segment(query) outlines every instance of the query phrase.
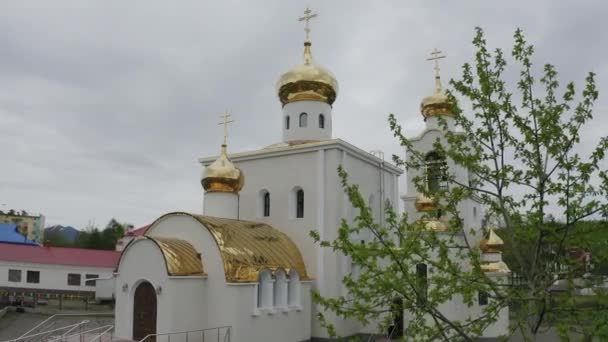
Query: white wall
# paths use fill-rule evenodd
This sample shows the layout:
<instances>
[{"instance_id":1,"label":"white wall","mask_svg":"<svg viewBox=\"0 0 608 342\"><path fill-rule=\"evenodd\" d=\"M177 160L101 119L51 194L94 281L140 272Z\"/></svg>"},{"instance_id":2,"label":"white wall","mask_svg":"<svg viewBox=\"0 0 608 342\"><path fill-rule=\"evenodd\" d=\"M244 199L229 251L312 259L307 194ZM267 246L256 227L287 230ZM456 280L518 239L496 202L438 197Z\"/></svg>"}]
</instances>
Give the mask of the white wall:
<instances>
[{"instance_id":1,"label":"white wall","mask_svg":"<svg viewBox=\"0 0 608 342\"><path fill-rule=\"evenodd\" d=\"M372 209L377 220L383 220L381 208L384 204L382 199L389 199L397 208L398 202L397 175L388 168L384 168L379 160L370 157L364 152L350 152L338 144L327 146L320 146L313 150L276 156L251 156L241 159L232 157L231 161L244 172L246 181L240 193L240 219L265 222L288 235L300 249L310 276L314 278L313 285L322 295L334 297L344 294L341 278L350 271L350 267L345 267L346 260L344 256L317 245L309 235L310 230L317 230L323 239L336 239L337 231L343 217L353 220L356 215L341 186L337 171L338 165L343 165L349 175L349 179L352 184L359 184L362 195L367 199L375 198ZM290 216L291 207L290 193L295 186L303 188L305 195L305 206L303 219ZM361 325L353 321L344 321L335 319L337 332L345 337L362 331ZM270 194L270 217L261 217L261 204L260 195L262 190L267 190ZM314 318L317 312L313 306L312 337L327 337L325 329L320 327ZM357 240L368 240L370 236L359 236ZM365 153L362 157L358 153Z\"/></svg>"},{"instance_id":2,"label":"white wall","mask_svg":"<svg viewBox=\"0 0 608 342\"><path fill-rule=\"evenodd\" d=\"M122 256L116 277L115 288L116 303L115 310L115 336L119 338L132 339L134 294L138 285L145 281L150 282L155 289L161 288L161 293L157 295L157 333L200 329L206 325L205 306L204 297L206 281L203 277L169 277L167 274L165 261L162 253L154 242L146 239L142 239L132 243Z\"/></svg>"},{"instance_id":3,"label":"white wall","mask_svg":"<svg viewBox=\"0 0 608 342\"><path fill-rule=\"evenodd\" d=\"M300 140L317 140L330 139L332 136L332 108L329 104L322 102L305 100L307 101L298 101L286 104L283 108L282 124L283 132L283 141ZM304 127L299 127L299 118L301 113L307 113L307 125ZM323 114L325 119L324 129L319 127L319 114ZM289 129L286 128L285 119L288 115L290 118L290 125Z\"/></svg>"},{"instance_id":4,"label":"white wall","mask_svg":"<svg viewBox=\"0 0 608 342\"><path fill-rule=\"evenodd\" d=\"M95 291L95 287L91 286L85 286L86 274L97 275L100 277L111 277L113 273L113 268L88 267L61 265L51 265L27 263L21 263L9 261L0 261L0 287L15 287L33 289L64 290L67 291ZM16 269L21 270L21 282L8 282L8 269ZM67 279L69 273L76 273L81 275L81 286L76 286L68 285ZM27 271L40 271L40 283L27 283Z\"/></svg>"}]
</instances>

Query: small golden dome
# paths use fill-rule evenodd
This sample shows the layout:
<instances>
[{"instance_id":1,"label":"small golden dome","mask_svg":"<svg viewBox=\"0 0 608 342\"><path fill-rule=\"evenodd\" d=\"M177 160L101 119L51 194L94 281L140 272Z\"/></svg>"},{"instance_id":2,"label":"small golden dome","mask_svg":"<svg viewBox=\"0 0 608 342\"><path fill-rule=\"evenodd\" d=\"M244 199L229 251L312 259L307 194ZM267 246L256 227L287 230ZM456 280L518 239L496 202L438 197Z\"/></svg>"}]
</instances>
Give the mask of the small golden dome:
<instances>
[{"instance_id":1,"label":"small golden dome","mask_svg":"<svg viewBox=\"0 0 608 342\"><path fill-rule=\"evenodd\" d=\"M443 222L439 220L435 219L431 219L429 220L422 220L422 224L424 225L425 230L430 231L440 232L444 232L448 230L448 226Z\"/></svg>"},{"instance_id":2,"label":"small golden dome","mask_svg":"<svg viewBox=\"0 0 608 342\"><path fill-rule=\"evenodd\" d=\"M499 262L493 262L485 263L481 265L481 269L483 272L490 273L510 273L511 271L506 263L502 261L497 261Z\"/></svg>"},{"instance_id":3,"label":"small golden dome","mask_svg":"<svg viewBox=\"0 0 608 342\"><path fill-rule=\"evenodd\" d=\"M451 108L448 97L442 90L438 90L433 94L424 98L421 103L421 112L425 119L429 117L441 115L453 116L454 115Z\"/></svg>"},{"instance_id":4,"label":"small golden dome","mask_svg":"<svg viewBox=\"0 0 608 342\"><path fill-rule=\"evenodd\" d=\"M226 144L222 145L220 154L214 162L205 168L201 181L201 183L206 192L229 192L238 193L242 188L244 184L244 175L242 171L236 167L234 165L228 158L226 151Z\"/></svg>"},{"instance_id":5,"label":"small golden dome","mask_svg":"<svg viewBox=\"0 0 608 342\"><path fill-rule=\"evenodd\" d=\"M504 245L504 241L496 234L493 228L490 228L487 238L482 240L480 243L480 248L483 253L499 253L502 249Z\"/></svg>"},{"instance_id":6,"label":"small golden dome","mask_svg":"<svg viewBox=\"0 0 608 342\"><path fill-rule=\"evenodd\" d=\"M320 101L332 105L336 98L338 91L338 83L332 73L320 66L314 63L311 52L311 44L309 40L304 43L304 63L297 66L289 70L280 77L276 86L279 98L283 106L292 102L305 100Z\"/></svg>"},{"instance_id":7,"label":"small golden dome","mask_svg":"<svg viewBox=\"0 0 608 342\"><path fill-rule=\"evenodd\" d=\"M436 202L431 198L422 193L419 193L415 201L415 207L418 212L429 212L435 210L437 207Z\"/></svg>"}]
</instances>

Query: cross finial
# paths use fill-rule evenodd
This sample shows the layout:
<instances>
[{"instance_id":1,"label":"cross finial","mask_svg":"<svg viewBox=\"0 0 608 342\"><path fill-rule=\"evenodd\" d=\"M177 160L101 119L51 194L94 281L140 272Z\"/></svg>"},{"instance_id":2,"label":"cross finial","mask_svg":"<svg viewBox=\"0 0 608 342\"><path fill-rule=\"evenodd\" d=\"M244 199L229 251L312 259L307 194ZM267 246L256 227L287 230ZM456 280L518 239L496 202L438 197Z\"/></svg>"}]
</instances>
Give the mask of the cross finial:
<instances>
[{"instance_id":1,"label":"cross finial","mask_svg":"<svg viewBox=\"0 0 608 342\"><path fill-rule=\"evenodd\" d=\"M312 11L308 6L304 12L304 16L299 18L299 21L303 21L305 22L305 26L304 30L306 33L306 42L310 42L309 38L310 28L309 23L311 19L315 18L319 14L312 14Z\"/></svg>"},{"instance_id":2,"label":"cross finial","mask_svg":"<svg viewBox=\"0 0 608 342\"><path fill-rule=\"evenodd\" d=\"M435 65L434 67L435 73L436 91L439 92L441 91L440 72L439 63L439 59L445 58L446 56L445 55L441 55L442 52L436 48L430 53L431 55L432 56L426 59L428 61L434 61Z\"/></svg>"},{"instance_id":3,"label":"cross finial","mask_svg":"<svg viewBox=\"0 0 608 342\"><path fill-rule=\"evenodd\" d=\"M228 125L229 123L233 123L235 121L231 119L231 115L229 114L227 110L226 109L225 113L220 116L220 117L224 120L217 125L223 125L224 127L224 137L223 146L225 146L227 145L227 141L228 129L227 131Z\"/></svg>"}]
</instances>

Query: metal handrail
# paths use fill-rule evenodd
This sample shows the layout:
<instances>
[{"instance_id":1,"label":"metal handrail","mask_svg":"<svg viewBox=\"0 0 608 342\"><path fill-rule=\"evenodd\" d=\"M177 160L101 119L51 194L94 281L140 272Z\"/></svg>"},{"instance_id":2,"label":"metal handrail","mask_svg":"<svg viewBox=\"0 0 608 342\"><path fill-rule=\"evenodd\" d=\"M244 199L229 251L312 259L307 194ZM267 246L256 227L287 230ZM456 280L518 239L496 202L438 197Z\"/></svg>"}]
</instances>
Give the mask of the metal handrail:
<instances>
[{"instance_id":1,"label":"metal handrail","mask_svg":"<svg viewBox=\"0 0 608 342\"><path fill-rule=\"evenodd\" d=\"M61 336L65 336L73 330L77 328L79 326L75 326L73 327L61 335ZM89 320L84 320L77 324L80 325L84 325L90 322Z\"/></svg>"},{"instance_id":2,"label":"metal handrail","mask_svg":"<svg viewBox=\"0 0 608 342\"><path fill-rule=\"evenodd\" d=\"M15 339L16 340L20 339L24 337L28 337L28 334L34 331L54 318L60 316L104 316L104 314L102 313L73 313L71 314L56 314L51 316L35 326L20 336Z\"/></svg>"},{"instance_id":3,"label":"metal handrail","mask_svg":"<svg viewBox=\"0 0 608 342\"><path fill-rule=\"evenodd\" d=\"M77 336L82 336L89 333L100 330L105 329L105 330L101 332L98 336L94 337L91 341L92 341L97 338L106 333L110 330L114 328L114 326L112 325L108 325L104 326L95 328L75 334L58 336L58 337L54 339L50 339L46 342L67 341L71 338Z\"/></svg>"},{"instance_id":4,"label":"metal handrail","mask_svg":"<svg viewBox=\"0 0 608 342\"><path fill-rule=\"evenodd\" d=\"M51 333L55 331L59 331L63 330L67 328L72 328L79 326L83 324L83 322L87 322L89 321L84 321L78 323L58 328L51 330L41 332L36 334L25 336L21 336L15 339L5 341L8 342L15 342L20 340L23 339L44 335Z\"/></svg>"},{"instance_id":5,"label":"metal handrail","mask_svg":"<svg viewBox=\"0 0 608 342\"><path fill-rule=\"evenodd\" d=\"M100 334L88 341L91 342L92 342L96 340L97 339L99 339L105 334L109 331L110 331L115 327L113 326L107 326L108 328L100 333Z\"/></svg>"},{"instance_id":6,"label":"metal handrail","mask_svg":"<svg viewBox=\"0 0 608 342\"><path fill-rule=\"evenodd\" d=\"M209 328L197 330L175 332L156 334L149 334L139 341L140 342L144 342L150 337L155 336L153 337L164 336L169 336L169 340L171 335L184 334L195 333L200 332L204 334L205 332L210 331L216 330L218 333L218 337L217 341L219 342L220 340L220 330L222 329L226 329L226 333L224 336L224 342L229 342L230 340L230 336L231 326L221 326L219 327ZM228 338L228 340L225 339Z\"/></svg>"}]
</instances>

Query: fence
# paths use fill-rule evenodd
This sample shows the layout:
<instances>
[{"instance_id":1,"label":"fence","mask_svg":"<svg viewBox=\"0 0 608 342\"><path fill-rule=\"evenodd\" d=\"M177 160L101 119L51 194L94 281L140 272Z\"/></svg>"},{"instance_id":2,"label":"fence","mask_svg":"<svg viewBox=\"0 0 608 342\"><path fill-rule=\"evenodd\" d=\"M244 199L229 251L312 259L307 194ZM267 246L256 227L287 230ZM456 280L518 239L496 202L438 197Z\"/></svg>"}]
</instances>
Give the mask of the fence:
<instances>
[{"instance_id":1,"label":"fence","mask_svg":"<svg viewBox=\"0 0 608 342\"><path fill-rule=\"evenodd\" d=\"M0 291L0 308L11 305L35 308L39 306L45 306L52 310L58 310L87 311L98 308L106 310L113 310L113 303L109 303L108 305L95 307L92 303L96 295L92 292L75 292L71 293L32 291L6 291Z\"/></svg>"},{"instance_id":2,"label":"fence","mask_svg":"<svg viewBox=\"0 0 608 342\"><path fill-rule=\"evenodd\" d=\"M231 326L221 326L223 327L210 328L206 329L158 334L151 334L144 337L140 342L230 342L230 338Z\"/></svg>"}]
</instances>

